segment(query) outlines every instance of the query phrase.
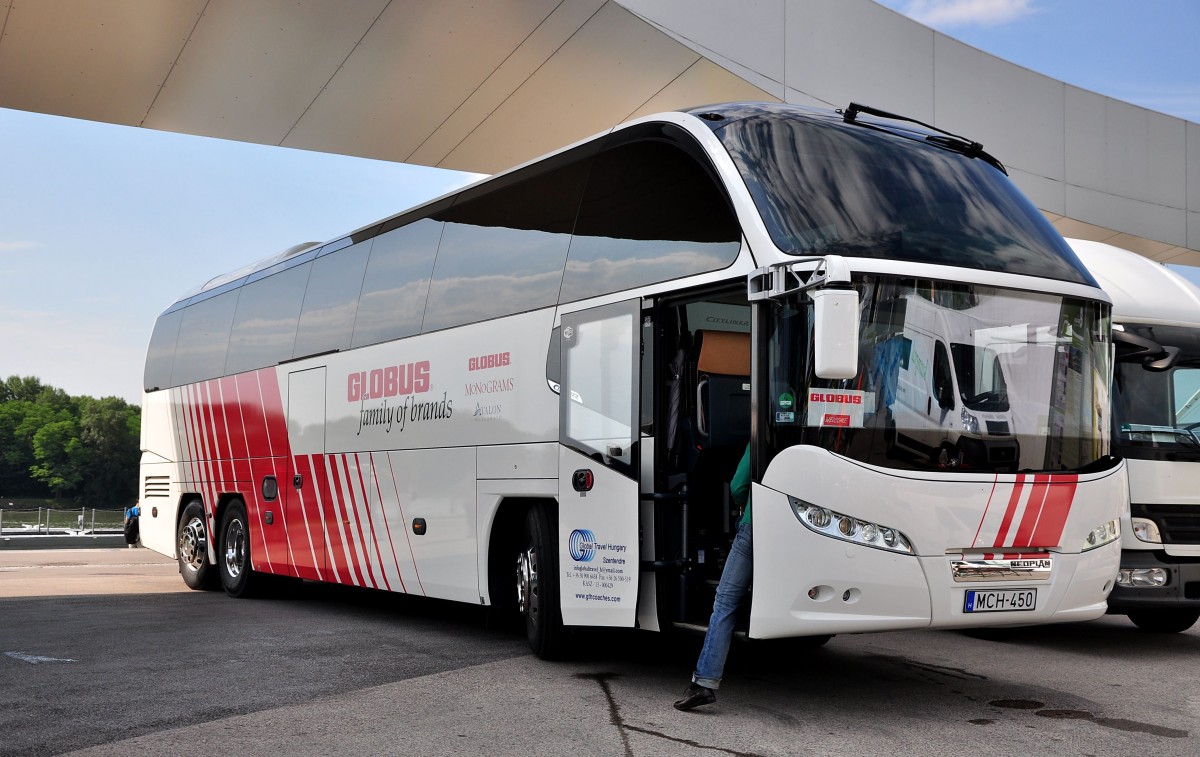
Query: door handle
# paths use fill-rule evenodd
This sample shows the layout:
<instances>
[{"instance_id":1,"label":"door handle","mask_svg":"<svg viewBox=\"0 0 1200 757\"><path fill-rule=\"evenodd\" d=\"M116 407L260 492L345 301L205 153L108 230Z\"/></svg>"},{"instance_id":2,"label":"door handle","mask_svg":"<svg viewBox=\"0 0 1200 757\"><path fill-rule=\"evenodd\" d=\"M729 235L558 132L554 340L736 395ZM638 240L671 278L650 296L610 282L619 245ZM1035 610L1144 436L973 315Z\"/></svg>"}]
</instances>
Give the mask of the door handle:
<instances>
[{"instance_id":1,"label":"door handle","mask_svg":"<svg viewBox=\"0 0 1200 757\"><path fill-rule=\"evenodd\" d=\"M294 488L298 490L302 489L303 483L303 476L300 474L295 474L292 481Z\"/></svg>"}]
</instances>

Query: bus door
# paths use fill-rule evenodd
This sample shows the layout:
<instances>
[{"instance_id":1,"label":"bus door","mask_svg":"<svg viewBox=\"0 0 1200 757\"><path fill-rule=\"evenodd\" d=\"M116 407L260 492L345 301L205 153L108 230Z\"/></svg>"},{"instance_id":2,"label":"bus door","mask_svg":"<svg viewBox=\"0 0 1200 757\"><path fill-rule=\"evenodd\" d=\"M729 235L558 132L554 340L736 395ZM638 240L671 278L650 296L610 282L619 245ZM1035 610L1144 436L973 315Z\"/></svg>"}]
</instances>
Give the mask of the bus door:
<instances>
[{"instance_id":1,"label":"bus door","mask_svg":"<svg viewBox=\"0 0 1200 757\"><path fill-rule=\"evenodd\" d=\"M636 620L639 559L639 385L641 346L641 300L630 300L561 316L558 558L562 617L565 625L634 627Z\"/></svg>"},{"instance_id":2,"label":"bus door","mask_svg":"<svg viewBox=\"0 0 1200 757\"><path fill-rule=\"evenodd\" d=\"M287 424L291 453L288 463L288 479L279 485L285 500L284 507L285 521L292 562L301 578L330 581L335 579L326 575L326 546L323 508L328 499L324 473L326 384L325 366L308 370L290 373L288 379Z\"/></svg>"}]
</instances>

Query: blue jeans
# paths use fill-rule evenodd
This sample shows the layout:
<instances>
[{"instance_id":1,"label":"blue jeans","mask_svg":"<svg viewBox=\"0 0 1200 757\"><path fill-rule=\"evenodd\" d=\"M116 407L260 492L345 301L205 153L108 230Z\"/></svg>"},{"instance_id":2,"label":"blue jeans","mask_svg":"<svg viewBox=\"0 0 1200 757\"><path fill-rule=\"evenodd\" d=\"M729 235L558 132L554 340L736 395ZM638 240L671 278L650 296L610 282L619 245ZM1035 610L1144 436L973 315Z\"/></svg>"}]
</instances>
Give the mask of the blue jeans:
<instances>
[{"instance_id":1,"label":"blue jeans","mask_svg":"<svg viewBox=\"0 0 1200 757\"><path fill-rule=\"evenodd\" d=\"M749 523L739 526L717 588L713 609L702 649L692 679L694 683L712 689L719 687L731 641L735 622L735 614L751 583L753 570L752 531Z\"/></svg>"}]
</instances>

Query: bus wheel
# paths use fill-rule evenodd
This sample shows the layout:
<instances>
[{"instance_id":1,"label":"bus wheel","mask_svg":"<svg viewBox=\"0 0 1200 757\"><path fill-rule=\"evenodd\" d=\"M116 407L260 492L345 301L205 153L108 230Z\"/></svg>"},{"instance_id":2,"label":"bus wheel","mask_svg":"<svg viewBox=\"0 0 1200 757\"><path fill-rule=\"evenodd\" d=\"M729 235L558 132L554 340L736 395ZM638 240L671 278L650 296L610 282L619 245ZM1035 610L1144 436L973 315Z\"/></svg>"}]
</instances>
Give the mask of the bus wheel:
<instances>
[{"instance_id":1,"label":"bus wheel","mask_svg":"<svg viewBox=\"0 0 1200 757\"><path fill-rule=\"evenodd\" d=\"M526 633L532 651L541 659L554 659L562 654L564 632L559 605L557 563L555 548L554 531L547 508L535 505L527 512L524 530L516 560L516 603L518 612L525 619Z\"/></svg>"},{"instance_id":2,"label":"bus wheel","mask_svg":"<svg viewBox=\"0 0 1200 757\"><path fill-rule=\"evenodd\" d=\"M218 557L218 565L221 583L227 594L232 597L248 596L252 575L250 555L249 528L245 505L239 500L233 500L225 509L219 534Z\"/></svg>"},{"instance_id":3,"label":"bus wheel","mask_svg":"<svg viewBox=\"0 0 1200 757\"><path fill-rule=\"evenodd\" d=\"M1153 610L1129 613L1128 617L1140 630L1149 632L1162 633L1177 633L1185 631L1192 627L1200 617L1200 610L1180 609L1169 609L1167 610Z\"/></svg>"},{"instance_id":4,"label":"bus wheel","mask_svg":"<svg viewBox=\"0 0 1200 757\"><path fill-rule=\"evenodd\" d=\"M208 533L203 505L199 499L193 499L186 505L180 520L177 536L177 550L179 570L187 587L197 590L207 590L216 588L219 580L216 568L208 562Z\"/></svg>"}]
</instances>

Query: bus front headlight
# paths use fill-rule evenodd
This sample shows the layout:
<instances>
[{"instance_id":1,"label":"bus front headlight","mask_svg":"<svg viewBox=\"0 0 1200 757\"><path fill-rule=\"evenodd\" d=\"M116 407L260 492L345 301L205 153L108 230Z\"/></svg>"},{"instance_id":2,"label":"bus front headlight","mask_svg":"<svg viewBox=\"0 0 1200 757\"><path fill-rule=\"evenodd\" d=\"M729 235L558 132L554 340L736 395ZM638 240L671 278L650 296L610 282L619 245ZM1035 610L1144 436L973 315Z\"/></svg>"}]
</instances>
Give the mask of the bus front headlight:
<instances>
[{"instance_id":1,"label":"bus front headlight","mask_svg":"<svg viewBox=\"0 0 1200 757\"><path fill-rule=\"evenodd\" d=\"M1081 552L1085 552L1105 545L1115 540L1119 537L1119 520L1111 520L1091 530L1085 539Z\"/></svg>"},{"instance_id":2,"label":"bus front headlight","mask_svg":"<svg viewBox=\"0 0 1200 757\"><path fill-rule=\"evenodd\" d=\"M915 554L911 543L905 535L893 528L860 519L809 503L789 495L789 501L796 517L805 526L816 533L860 545L905 554Z\"/></svg>"}]
</instances>

